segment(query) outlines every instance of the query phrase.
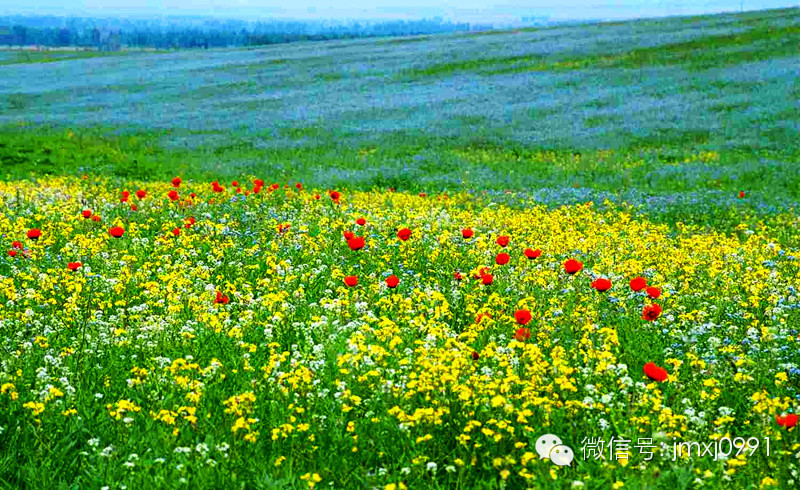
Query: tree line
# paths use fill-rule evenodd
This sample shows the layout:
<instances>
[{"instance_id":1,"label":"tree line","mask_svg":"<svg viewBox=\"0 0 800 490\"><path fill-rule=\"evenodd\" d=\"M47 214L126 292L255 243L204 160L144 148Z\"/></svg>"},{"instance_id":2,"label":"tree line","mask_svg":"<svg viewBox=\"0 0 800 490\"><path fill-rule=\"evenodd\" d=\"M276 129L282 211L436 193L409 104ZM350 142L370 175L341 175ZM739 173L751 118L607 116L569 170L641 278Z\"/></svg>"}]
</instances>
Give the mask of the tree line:
<instances>
[{"instance_id":1,"label":"tree line","mask_svg":"<svg viewBox=\"0 0 800 490\"><path fill-rule=\"evenodd\" d=\"M338 23L322 21L294 21L272 20L252 22L237 20L225 20L205 18L167 18L138 20L16 16L12 17L0 17L0 45L92 48L103 50L118 50L124 48L144 48L167 49L235 47L263 45L301 41L313 41L367 37L416 35L485 30L492 27L465 23L454 23L437 18L433 19Z\"/></svg>"}]
</instances>

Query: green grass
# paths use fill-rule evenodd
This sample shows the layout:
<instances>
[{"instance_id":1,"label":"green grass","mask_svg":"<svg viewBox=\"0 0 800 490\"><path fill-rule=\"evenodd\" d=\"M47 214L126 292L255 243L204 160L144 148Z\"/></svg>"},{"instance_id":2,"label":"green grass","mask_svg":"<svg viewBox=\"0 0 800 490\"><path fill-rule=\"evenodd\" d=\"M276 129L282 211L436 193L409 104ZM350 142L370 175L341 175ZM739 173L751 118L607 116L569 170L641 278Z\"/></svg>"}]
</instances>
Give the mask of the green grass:
<instances>
[{"instance_id":1,"label":"green grass","mask_svg":"<svg viewBox=\"0 0 800 490\"><path fill-rule=\"evenodd\" d=\"M406 70L397 77L410 80L431 77L451 76L465 71L487 76L542 71L562 72L579 70L616 68L625 69L638 69L650 67L679 65L691 71L698 71L797 55L797 46L800 41L800 24L776 28L771 26L753 27L741 33L702 36L690 41L660 45L654 47L624 51L618 53L568 57L561 55L530 55L493 57L435 64L423 68Z\"/></svg>"},{"instance_id":2,"label":"green grass","mask_svg":"<svg viewBox=\"0 0 800 490\"><path fill-rule=\"evenodd\" d=\"M46 63L62 61L88 59L92 58L105 57L126 56L138 53L134 51L60 51L56 50L50 51L31 51L23 50L21 51L0 51L0 66L8 65L38 63ZM149 50L149 54L156 53Z\"/></svg>"}]
</instances>

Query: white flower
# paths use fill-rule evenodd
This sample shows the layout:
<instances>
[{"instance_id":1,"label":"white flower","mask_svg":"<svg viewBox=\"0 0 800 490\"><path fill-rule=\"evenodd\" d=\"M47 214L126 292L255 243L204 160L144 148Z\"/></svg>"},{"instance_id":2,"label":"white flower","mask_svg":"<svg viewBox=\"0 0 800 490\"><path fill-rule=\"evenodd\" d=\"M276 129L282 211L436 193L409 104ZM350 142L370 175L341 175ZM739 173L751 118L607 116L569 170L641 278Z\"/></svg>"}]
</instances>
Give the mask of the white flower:
<instances>
[{"instance_id":1,"label":"white flower","mask_svg":"<svg viewBox=\"0 0 800 490\"><path fill-rule=\"evenodd\" d=\"M426 470L433 472L431 473L436 473L437 469L437 464L434 462L428 462L426 465Z\"/></svg>"}]
</instances>

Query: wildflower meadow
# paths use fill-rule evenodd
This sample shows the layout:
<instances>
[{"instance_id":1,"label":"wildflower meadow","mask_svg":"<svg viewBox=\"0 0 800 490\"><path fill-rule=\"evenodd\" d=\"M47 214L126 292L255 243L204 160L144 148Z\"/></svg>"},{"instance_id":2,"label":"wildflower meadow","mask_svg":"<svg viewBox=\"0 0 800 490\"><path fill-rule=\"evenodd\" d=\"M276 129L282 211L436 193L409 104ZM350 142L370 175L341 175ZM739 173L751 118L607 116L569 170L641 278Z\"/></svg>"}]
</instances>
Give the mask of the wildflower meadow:
<instances>
[{"instance_id":1,"label":"wildflower meadow","mask_svg":"<svg viewBox=\"0 0 800 490\"><path fill-rule=\"evenodd\" d=\"M796 9L409 37L303 42L250 48L147 52L45 59L0 54L0 489L577 489L800 489L800 173L798 61L800 10Z\"/></svg>"},{"instance_id":2,"label":"wildflower meadow","mask_svg":"<svg viewBox=\"0 0 800 490\"><path fill-rule=\"evenodd\" d=\"M0 264L0 317L4 335L0 403L1 481L9 485L142 488L149 485L193 488L252 487L483 488L653 486L672 482L724 486L793 486L800 442L797 433L800 297L800 260L771 239L771 228L739 229L735 235L657 224L636 217L622 206L588 203L559 207L494 205L467 193L340 192L244 177L237 182L129 182L119 188L103 177L89 175L0 183L0 231L5 249ZM551 433L575 452L573 464L560 466L538 455L536 441ZM675 459L675 442L708 443L722 439L736 444L725 458L686 454Z\"/></svg>"}]
</instances>

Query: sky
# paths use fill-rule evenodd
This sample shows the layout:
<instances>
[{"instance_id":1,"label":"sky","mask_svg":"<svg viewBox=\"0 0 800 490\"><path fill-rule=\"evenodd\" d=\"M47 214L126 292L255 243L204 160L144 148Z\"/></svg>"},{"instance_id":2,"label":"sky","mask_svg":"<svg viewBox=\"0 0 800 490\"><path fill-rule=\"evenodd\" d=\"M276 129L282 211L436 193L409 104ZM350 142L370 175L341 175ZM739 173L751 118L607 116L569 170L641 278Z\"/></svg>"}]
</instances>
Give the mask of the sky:
<instances>
[{"instance_id":1,"label":"sky","mask_svg":"<svg viewBox=\"0 0 800 490\"><path fill-rule=\"evenodd\" d=\"M270 18L359 20L441 18L458 22L503 23L516 23L523 17L548 17L554 20L571 20L592 19L603 20L686 15L800 6L800 1L760 0L679 0L675 1L643 0L613 0L602 2L587 0L450 0L364 0L345 3L333 0L183 0L35 0L23 2L16 0L0 0L0 14L52 15L71 16L119 16L198 15L250 19L261 17Z\"/></svg>"}]
</instances>

